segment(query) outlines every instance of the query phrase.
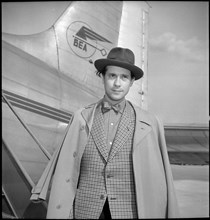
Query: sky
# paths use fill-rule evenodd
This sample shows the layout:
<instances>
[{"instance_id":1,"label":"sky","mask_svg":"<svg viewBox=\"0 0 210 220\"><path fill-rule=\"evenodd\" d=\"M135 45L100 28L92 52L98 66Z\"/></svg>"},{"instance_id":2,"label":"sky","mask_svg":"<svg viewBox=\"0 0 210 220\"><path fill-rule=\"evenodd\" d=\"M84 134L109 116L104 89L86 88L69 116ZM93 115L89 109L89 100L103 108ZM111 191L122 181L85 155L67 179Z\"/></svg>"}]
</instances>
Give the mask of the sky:
<instances>
[{"instance_id":1,"label":"sky","mask_svg":"<svg viewBox=\"0 0 210 220\"><path fill-rule=\"evenodd\" d=\"M209 1L147 1L150 6L149 17L148 61L148 109L162 118L165 125L186 125L207 126L209 122L209 60ZM42 2L2 2L2 32L27 35L41 32L51 27L52 25L59 17L70 3L69 1L46 1Z\"/></svg>"},{"instance_id":2,"label":"sky","mask_svg":"<svg viewBox=\"0 0 210 220\"><path fill-rule=\"evenodd\" d=\"M166 123L173 124L179 123L182 124L197 124L208 123L209 81L209 61L208 63L209 37L209 2L183 1L178 2L156 1L152 1L148 3L153 7L150 9L149 32L148 69L148 100L150 108L156 113L156 112L163 118Z\"/></svg>"}]
</instances>

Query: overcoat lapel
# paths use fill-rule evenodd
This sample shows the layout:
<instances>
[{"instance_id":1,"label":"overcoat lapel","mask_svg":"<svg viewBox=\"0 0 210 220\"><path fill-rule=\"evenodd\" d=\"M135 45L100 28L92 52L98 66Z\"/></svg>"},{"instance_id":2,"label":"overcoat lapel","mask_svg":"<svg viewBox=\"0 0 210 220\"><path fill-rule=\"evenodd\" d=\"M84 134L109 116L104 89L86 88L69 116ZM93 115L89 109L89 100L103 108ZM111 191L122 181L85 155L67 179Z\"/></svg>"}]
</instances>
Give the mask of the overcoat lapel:
<instances>
[{"instance_id":1,"label":"overcoat lapel","mask_svg":"<svg viewBox=\"0 0 210 220\"><path fill-rule=\"evenodd\" d=\"M136 123L135 128L134 139L133 143L134 149L135 151L135 147L138 147L140 142L141 142L146 135L152 131L151 122L149 118L145 113L145 112L140 109L134 105L132 106L134 107L136 114Z\"/></svg>"},{"instance_id":2,"label":"overcoat lapel","mask_svg":"<svg viewBox=\"0 0 210 220\"><path fill-rule=\"evenodd\" d=\"M96 106L97 108L97 103L90 105L86 107L85 108L81 113L82 116L86 123L88 131L88 136L89 136L91 128L93 123L95 112Z\"/></svg>"}]
</instances>

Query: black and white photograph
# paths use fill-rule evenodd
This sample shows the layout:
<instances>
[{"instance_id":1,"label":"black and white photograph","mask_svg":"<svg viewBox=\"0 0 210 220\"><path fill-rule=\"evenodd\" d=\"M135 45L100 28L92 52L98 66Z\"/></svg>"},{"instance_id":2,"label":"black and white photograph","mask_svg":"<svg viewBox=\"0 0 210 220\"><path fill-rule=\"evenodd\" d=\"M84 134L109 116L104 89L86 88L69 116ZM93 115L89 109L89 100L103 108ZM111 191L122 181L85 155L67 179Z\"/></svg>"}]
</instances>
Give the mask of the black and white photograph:
<instances>
[{"instance_id":1,"label":"black and white photograph","mask_svg":"<svg viewBox=\"0 0 210 220\"><path fill-rule=\"evenodd\" d=\"M209 29L209 1L18 1L1 1L2 23L2 157L2 219L124 219L209 218Z\"/></svg>"}]
</instances>

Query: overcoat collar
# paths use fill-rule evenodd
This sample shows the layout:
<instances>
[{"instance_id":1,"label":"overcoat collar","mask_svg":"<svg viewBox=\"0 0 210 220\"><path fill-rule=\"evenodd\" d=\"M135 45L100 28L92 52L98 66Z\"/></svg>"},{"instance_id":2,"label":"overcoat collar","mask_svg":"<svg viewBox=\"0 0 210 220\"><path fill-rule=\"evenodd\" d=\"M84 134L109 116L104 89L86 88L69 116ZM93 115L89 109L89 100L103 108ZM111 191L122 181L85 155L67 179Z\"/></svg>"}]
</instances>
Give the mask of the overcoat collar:
<instances>
[{"instance_id":1,"label":"overcoat collar","mask_svg":"<svg viewBox=\"0 0 210 220\"><path fill-rule=\"evenodd\" d=\"M136 115L136 124L135 131L139 132L138 133L137 135L134 135L134 141L133 143L134 149L135 151L135 147L139 145L137 144L140 143L145 136L150 132L151 132L152 128L152 122L147 113L143 110L136 106L132 104L132 105L134 108Z\"/></svg>"},{"instance_id":2,"label":"overcoat collar","mask_svg":"<svg viewBox=\"0 0 210 220\"><path fill-rule=\"evenodd\" d=\"M152 124L151 120L145 111L140 108L137 106L131 103L130 103L133 107L135 112L136 118L135 134L137 132L139 133L136 135L134 135L134 149L138 144L152 129ZM83 117L86 122L88 128L89 134L92 126L95 112L96 108L102 101L102 98L99 102L92 104L84 108L82 112L81 113Z\"/></svg>"},{"instance_id":3,"label":"overcoat collar","mask_svg":"<svg viewBox=\"0 0 210 220\"><path fill-rule=\"evenodd\" d=\"M89 133L90 135L90 131L93 123L96 107L102 102L102 98L99 102L92 104L86 107L82 110L81 114L85 121L87 125Z\"/></svg>"}]
</instances>

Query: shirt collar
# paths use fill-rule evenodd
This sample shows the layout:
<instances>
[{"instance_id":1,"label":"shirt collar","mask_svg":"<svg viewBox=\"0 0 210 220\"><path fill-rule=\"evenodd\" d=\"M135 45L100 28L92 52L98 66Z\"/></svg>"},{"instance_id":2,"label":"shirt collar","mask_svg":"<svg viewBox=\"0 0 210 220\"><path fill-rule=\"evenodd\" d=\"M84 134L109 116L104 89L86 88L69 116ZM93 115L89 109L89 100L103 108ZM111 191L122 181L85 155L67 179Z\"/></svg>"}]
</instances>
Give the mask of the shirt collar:
<instances>
[{"instance_id":1,"label":"shirt collar","mask_svg":"<svg viewBox=\"0 0 210 220\"><path fill-rule=\"evenodd\" d=\"M114 103L114 106L118 106L119 110L120 108L119 112L122 114L124 110L126 102L126 101L124 98L123 100L115 104ZM105 96L104 96L102 100L101 104L103 104L103 102L108 102L112 107L113 104L110 103Z\"/></svg>"}]
</instances>

